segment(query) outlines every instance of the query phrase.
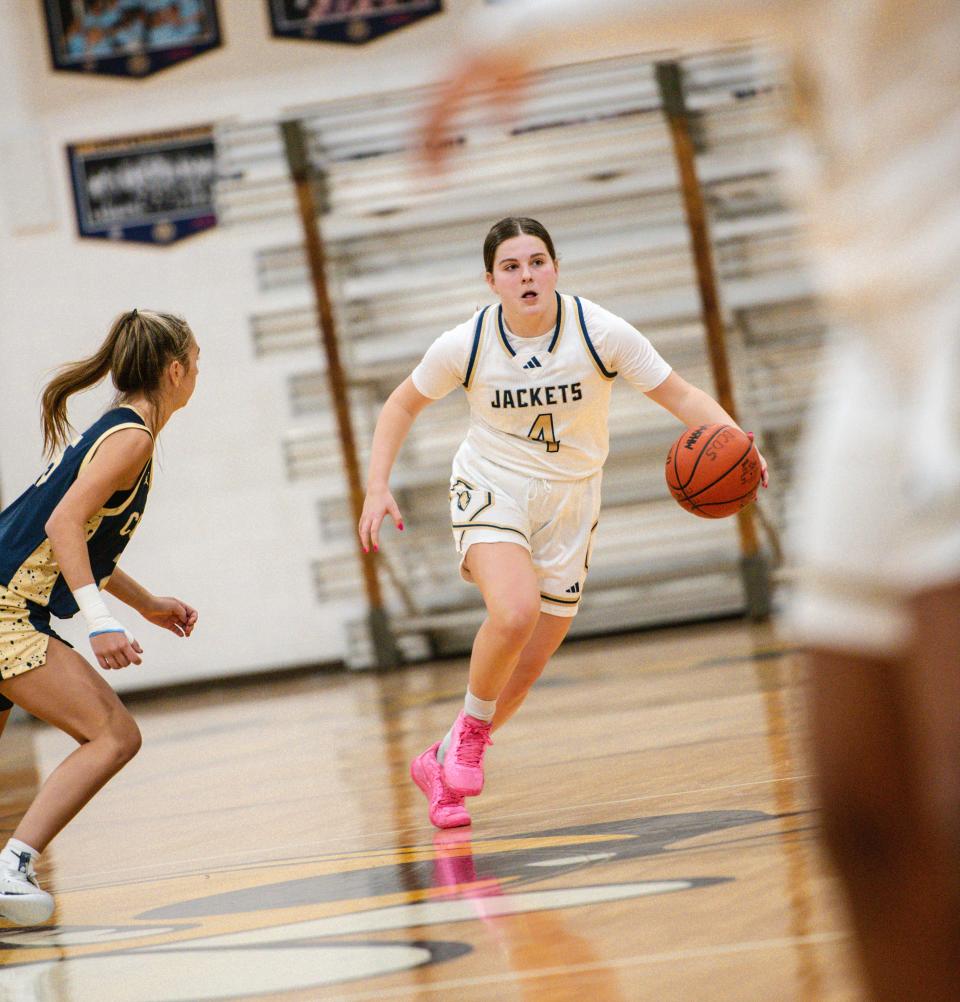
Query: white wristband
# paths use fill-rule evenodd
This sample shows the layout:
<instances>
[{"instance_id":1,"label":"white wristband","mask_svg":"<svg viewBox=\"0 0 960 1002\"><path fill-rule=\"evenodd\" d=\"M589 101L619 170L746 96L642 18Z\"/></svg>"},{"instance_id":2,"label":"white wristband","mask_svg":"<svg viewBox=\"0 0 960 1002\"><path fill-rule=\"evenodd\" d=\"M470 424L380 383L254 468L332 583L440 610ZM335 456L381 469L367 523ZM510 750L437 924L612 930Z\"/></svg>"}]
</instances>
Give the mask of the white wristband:
<instances>
[{"instance_id":1,"label":"white wristband","mask_svg":"<svg viewBox=\"0 0 960 1002\"><path fill-rule=\"evenodd\" d=\"M77 589L73 594L79 608L87 623L88 629L88 634L91 639L95 636L106 633L117 632L125 634L127 641L134 644L134 637L119 621L112 617L95 584L91 584Z\"/></svg>"}]
</instances>

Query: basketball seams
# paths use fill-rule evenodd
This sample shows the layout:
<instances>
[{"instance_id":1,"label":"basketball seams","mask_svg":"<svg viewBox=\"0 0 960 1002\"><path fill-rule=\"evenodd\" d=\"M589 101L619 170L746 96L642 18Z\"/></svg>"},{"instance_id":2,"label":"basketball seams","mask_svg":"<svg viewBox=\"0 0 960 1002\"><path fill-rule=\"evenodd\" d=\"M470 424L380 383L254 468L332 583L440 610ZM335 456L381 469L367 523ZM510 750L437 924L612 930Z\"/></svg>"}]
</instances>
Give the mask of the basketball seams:
<instances>
[{"instance_id":1,"label":"basketball seams","mask_svg":"<svg viewBox=\"0 0 960 1002\"><path fill-rule=\"evenodd\" d=\"M717 484L732 472L747 458L754 447L752 441L748 446L747 450L722 474L713 481L701 488L692 495L686 495L686 490L684 486L684 495L691 498L696 497ZM686 484L689 484L689 479Z\"/></svg>"},{"instance_id":2,"label":"basketball seams","mask_svg":"<svg viewBox=\"0 0 960 1002\"><path fill-rule=\"evenodd\" d=\"M759 483L755 483L740 495L707 500L711 493L715 497L743 485L743 465L749 461L751 451L756 452L754 443L745 437L744 433L732 425L717 425L712 428L708 437L697 442L689 475L682 482L680 472L680 451L685 443L687 434L696 430L691 427L673 443L666 462L665 477L670 492L679 505L690 513L704 518L719 519L737 513L755 500ZM740 442L742 450L723 472L718 474L709 482L692 491L691 486L697 478L700 457L712 448L722 432L728 430L737 433L730 439L726 439L710 461L710 465L723 458L726 451ZM728 485L723 483L736 473L737 479ZM706 466L702 471L707 477L714 471ZM711 426L700 426L701 432Z\"/></svg>"},{"instance_id":3,"label":"basketball seams","mask_svg":"<svg viewBox=\"0 0 960 1002\"><path fill-rule=\"evenodd\" d=\"M685 482L681 484L678 474L677 482L681 489L685 491L687 486L693 478L695 474L700 461L709 446L718 435L732 426L726 425L720 425L716 429L706 441L700 445L699 451L693 465ZM681 451L677 448L677 455ZM675 467L676 465L676 456L675 458Z\"/></svg>"},{"instance_id":4,"label":"basketball seams","mask_svg":"<svg viewBox=\"0 0 960 1002\"><path fill-rule=\"evenodd\" d=\"M723 505L729 505L734 503L751 497L755 492L756 488L751 488L750 490L739 496L721 501L707 502L698 503L691 500L688 502L699 510L704 511L712 507ZM711 515L710 517L727 517L725 516Z\"/></svg>"},{"instance_id":5,"label":"basketball seams","mask_svg":"<svg viewBox=\"0 0 960 1002\"><path fill-rule=\"evenodd\" d=\"M678 460L679 448L676 444L673 449L673 458L675 477L677 488L681 491L685 490L683 486L681 486L679 472L677 464Z\"/></svg>"}]
</instances>

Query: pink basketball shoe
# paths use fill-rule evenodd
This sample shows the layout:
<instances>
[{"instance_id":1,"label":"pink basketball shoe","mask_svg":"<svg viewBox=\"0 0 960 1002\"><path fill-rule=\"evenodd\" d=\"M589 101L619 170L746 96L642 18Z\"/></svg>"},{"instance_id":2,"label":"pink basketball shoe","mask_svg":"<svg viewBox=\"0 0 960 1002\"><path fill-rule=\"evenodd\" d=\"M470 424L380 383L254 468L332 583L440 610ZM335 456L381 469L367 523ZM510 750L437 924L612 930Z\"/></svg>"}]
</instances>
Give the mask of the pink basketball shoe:
<instances>
[{"instance_id":1,"label":"pink basketball shoe","mask_svg":"<svg viewBox=\"0 0 960 1002\"><path fill-rule=\"evenodd\" d=\"M454 725L451 743L445 757L442 767L444 778L448 787L455 792L464 796L478 796L483 789L484 781L482 762L486 746L493 743L490 735L491 725L461 711Z\"/></svg>"},{"instance_id":2,"label":"pink basketball shoe","mask_svg":"<svg viewBox=\"0 0 960 1002\"><path fill-rule=\"evenodd\" d=\"M411 777L427 798L429 805L429 819L436 827L444 829L471 825L471 818L465 807L463 796L452 791L444 781L442 769L436 757L440 742L438 741L413 760L410 767Z\"/></svg>"}]
</instances>

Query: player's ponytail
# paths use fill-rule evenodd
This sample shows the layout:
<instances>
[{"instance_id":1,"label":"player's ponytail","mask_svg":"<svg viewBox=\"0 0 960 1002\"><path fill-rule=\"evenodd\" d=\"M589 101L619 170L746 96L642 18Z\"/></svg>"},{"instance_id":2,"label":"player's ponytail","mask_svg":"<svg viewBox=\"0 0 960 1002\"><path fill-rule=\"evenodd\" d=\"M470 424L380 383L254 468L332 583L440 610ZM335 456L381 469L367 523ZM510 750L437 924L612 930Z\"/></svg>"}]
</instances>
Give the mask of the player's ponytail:
<instances>
[{"instance_id":1,"label":"player's ponytail","mask_svg":"<svg viewBox=\"0 0 960 1002\"><path fill-rule=\"evenodd\" d=\"M110 374L117 392L115 403L140 393L150 402L153 419L158 415L161 379L164 369L171 361L177 360L189 368L189 350L193 340L192 332L184 320L174 315L134 309L119 316L113 323L103 343L95 354L86 359L64 365L45 388L42 395L42 427L45 454L50 457L66 445L71 428L67 416L67 399L74 394L97 384Z\"/></svg>"}]
</instances>

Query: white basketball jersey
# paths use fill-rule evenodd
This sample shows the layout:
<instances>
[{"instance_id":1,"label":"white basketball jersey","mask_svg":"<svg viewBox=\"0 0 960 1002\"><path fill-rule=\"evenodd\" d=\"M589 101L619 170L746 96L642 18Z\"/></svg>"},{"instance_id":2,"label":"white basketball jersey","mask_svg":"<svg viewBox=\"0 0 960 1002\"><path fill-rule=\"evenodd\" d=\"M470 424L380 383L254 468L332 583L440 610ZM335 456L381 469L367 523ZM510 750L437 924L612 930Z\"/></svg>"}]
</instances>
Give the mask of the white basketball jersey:
<instances>
[{"instance_id":1,"label":"white basketball jersey","mask_svg":"<svg viewBox=\"0 0 960 1002\"><path fill-rule=\"evenodd\" d=\"M415 386L431 398L450 391L441 366L452 350L462 353L459 373L470 404L471 420L466 442L476 453L495 463L531 477L569 481L589 476L601 470L609 449L608 415L612 383L615 376L616 344L624 343L624 332L616 328L617 323L628 332L631 365L637 356L642 360L631 380L648 389L659 384L671 371L645 338L619 318L573 296L557 294L557 320L553 333L530 339L508 337L501 305L486 307L467 325L455 329L437 341L413 375ZM608 336L613 357L603 360L585 318L585 304Z\"/></svg>"}]
</instances>

